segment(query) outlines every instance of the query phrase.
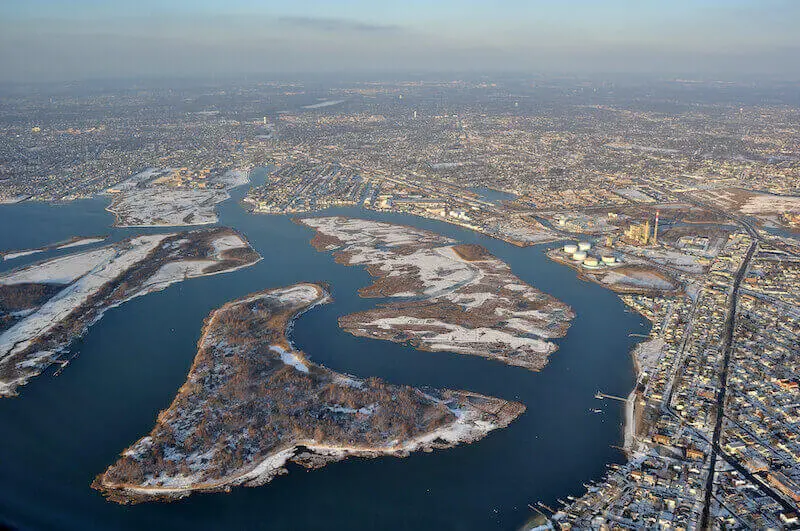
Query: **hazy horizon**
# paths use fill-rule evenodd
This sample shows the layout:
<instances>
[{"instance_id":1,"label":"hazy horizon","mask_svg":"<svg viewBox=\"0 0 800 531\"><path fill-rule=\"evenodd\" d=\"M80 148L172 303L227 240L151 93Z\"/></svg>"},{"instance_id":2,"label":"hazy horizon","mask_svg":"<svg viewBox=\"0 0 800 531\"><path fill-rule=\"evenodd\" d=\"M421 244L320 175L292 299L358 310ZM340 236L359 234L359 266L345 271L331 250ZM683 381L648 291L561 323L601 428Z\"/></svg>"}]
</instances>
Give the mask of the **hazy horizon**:
<instances>
[{"instance_id":1,"label":"hazy horizon","mask_svg":"<svg viewBox=\"0 0 800 531\"><path fill-rule=\"evenodd\" d=\"M126 77L200 77L317 72L384 73L449 71L454 72L537 72L679 74L703 76L772 76L791 79L800 77L800 39L793 26L800 17L800 3L789 0L720 0L663 2L618 0L599 2L572 0L553 5L544 1L501 0L493 3L447 0L432 5L416 0L398 5L380 5L362 0L332 4L315 0L302 0L289 5L275 1L233 0L222 6L208 0L160 2L145 0L134 3L113 1L79 0L68 3L51 0L9 1L0 5L0 82L54 81Z\"/></svg>"}]
</instances>

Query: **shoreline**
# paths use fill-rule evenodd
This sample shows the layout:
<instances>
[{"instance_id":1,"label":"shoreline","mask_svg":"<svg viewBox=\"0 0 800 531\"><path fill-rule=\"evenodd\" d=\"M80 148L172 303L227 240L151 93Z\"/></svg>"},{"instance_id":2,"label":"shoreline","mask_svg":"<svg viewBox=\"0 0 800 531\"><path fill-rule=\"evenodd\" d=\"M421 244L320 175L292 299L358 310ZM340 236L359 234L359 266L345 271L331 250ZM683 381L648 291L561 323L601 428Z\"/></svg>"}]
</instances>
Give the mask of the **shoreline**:
<instances>
[{"instance_id":1,"label":"shoreline","mask_svg":"<svg viewBox=\"0 0 800 531\"><path fill-rule=\"evenodd\" d=\"M442 217L428 216L411 212L373 209L359 204L335 206L331 206L312 210L306 210L290 212L272 211L261 211L254 205L253 201L245 198L241 202L249 206L244 208L251 214L256 215L279 216L286 216L293 220L301 220L307 217L324 217L327 210L339 208L354 208L378 214L389 214L414 216L422 219L444 223L470 231L500 241L522 248L530 247L557 242L566 239L562 236L554 234L535 240L520 240L493 233L473 225L467 225Z\"/></svg>"},{"instance_id":2,"label":"shoreline","mask_svg":"<svg viewBox=\"0 0 800 531\"><path fill-rule=\"evenodd\" d=\"M583 267L581 263L565 258L557 248L546 250L545 253L549 259L557 263L568 267L576 271L578 279L596 284L613 292L619 295L637 295L660 296L666 297L680 294L682 290L678 287L671 290L664 290L657 288L638 287L632 286L628 287L619 283L604 283L597 278L593 273L612 272L616 269L626 267L641 267L642 264L617 263L613 268L607 266L590 269Z\"/></svg>"},{"instance_id":3,"label":"shoreline","mask_svg":"<svg viewBox=\"0 0 800 531\"><path fill-rule=\"evenodd\" d=\"M232 199L231 191L251 183L253 167L246 167L244 168L233 168L225 170L222 175L223 177L231 173L240 174L242 182L227 187L206 189L196 188L186 189L186 191L196 191L219 190L224 191L226 197L213 204L211 214L203 221L197 222L170 224L172 223L145 223L131 224L123 223L123 215L113 208L118 202L118 197L124 199L126 192L111 193L104 191L94 195L95 197L104 196L110 196L110 203L104 207L104 210L114 215L114 222L112 226L118 228L167 228L190 227L198 227L219 224L219 216L217 212L217 206Z\"/></svg>"},{"instance_id":4,"label":"shoreline","mask_svg":"<svg viewBox=\"0 0 800 531\"><path fill-rule=\"evenodd\" d=\"M479 415L471 415L467 412L457 416L455 422L420 435L409 441L388 447L321 444L311 439L302 439L294 441L288 446L275 451L248 468L233 475L211 482L178 487L150 486L135 486L131 484L106 484L96 478L90 487L100 491L112 501L120 503L116 496L130 496L123 503L133 504L150 501L168 501L181 499L195 493L229 492L232 486L262 486L278 476L286 474L285 467L290 461L305 468L319 468L330 462L340 461L350 457L373 459L383 457L406 458L413 452L430 452L436 449L446 449L476 441L492 431L506 427L500 423L491 423L479 420ZM453 440L443 439L456 427L464 427L469 430L465 437ZM115 495L110 491L118 491Z\"/></svg>"},{"instance_id":5,"label":"shoreline","mask_svg":"<svg viewBox=\"0 0 800 531\"><path fill-rule=\"evenodd\" d=\"M1 359L0 398L19 396L19 389L54 363L79 339L110 310L138 297L157 292L187 279L211 276L235 271L252 266L263 259L242 233L225 227L159 234L143 235L112 243L94 250L73 252L62 257L46 259L3 273L3 279L13 278L60 260L80 257L106 248L114 255L103 259L100 271L91 270L63 285L60 291L34 308L31 314L0 333L3 346L16 336L20 338L3 353ZM236 249L248 249L254 255L248 259L230 259L225 257L226 249L218 255L209 255L206 260L196 258L184 260L157 254L164 251L164 241L173 240L183 234L187 238L200 238L210 232L223 238L234 234L243 245ZM166 265L206 261L209 265L199 272L185 272L161 278L159 273ZM127 276L142 270L147 271L153 263L159 267L150 276L135 285L127 286L125 294L113 295ZM239 264L234 266L205 272L206 268L217 266L226 262ZM12 368L5 365L16 360L16 365ZM158 277L158 282L147 282ZM194 244L188 239L187 247Z\"/></svg>"},{"instance_id":6,"label":"shoreline","mask_svg":"<svg viewBox=\"0 0 800 531\"><path fill-rule=\"evenodd\" d=\"M646 344L651 342L658 341L658 339L649 337L637 343L631 350L630 354L633 361L633 365L635 377L634 385L625 402L623 429L623 447L625 450L626 456L629 460L633 458L633 454L636 450L636 437L641 427L637 414L637 407L640 407L640 394L638 390L639 382L643 369L638 356L645 348Z\"/></svg>"},{"instance_id":7,"label":"shoreline","mask_svg":"<svg viewBox=\"0 0 800 531\"><path fill-rule=\"evenodd\" d=\"M287 472L285 466L290 462L312 470L349 457L374 458L385 456L405 457L416 451L428 452L477 441L496 429L505 427L525 411L525 405L467 391L419 388L394 385L369 378L363 379L329 369L309 361L303 353L295 350L290 335L297 319L309 310L332 299L325 284L299 283L288 287L262 291L224 304L208 316L204 322L197 353L186 378L169 407L159 413L154 428L123 451L118 460L95 478L91 485L110 501L124 504L176 500L197 492L228 492L235 486L260 486ZM175 427L187 421L205 423L205 417L195 418L195 410L203 410L207 401L229 396L238 396L239 390L250 389L248 382L240 383L235 373L230 383L217 387L201 383L203 373L228 367L228 352L239 357L235 363L247 374L258 368L265 382L265 398L275 385L284 386L288 380L310 388L305 395L290 403L298 411L285 418L268 408L259 414L262 422L291 437L284 441L279 434L261 438L255 435L248 444L264 445L263 455L257 449L252 463L227 464L225 446L219 448L218 437L225 437L227 426L212 421L210 428L215 435L189 448L169 438ZM408 431L393 429L386 433L368 427L369 433L361 434L361 425L370 426L373 420L379 424L396 409L394 395L413 410L409 413L403 412L398 422L402 423L420 416L428 420ZM313 420L318 418L319 412L349 407L331 405L333 400L350 405L349 415L337 420L338 431L317 433ZM267 327L266 331L235 341L236 329L229 329L229 319L242 313L252 316L253 327L260 323ZM167 467L155 457L164 451L177 452L178 469ZM317 398L318 391L335 388L337 398ZM241 405L260 403L260 398L242 394ZM258 352L280 352L279 359L265 359ZM295 361L283 359L288 347ZM195 455L205 455L203 464L197 465ZM252 424L249 417L240 419L244 427ZM233 395L229 394L224 385L235 385Z\"/></svg>"},{"instance_id":8,"label":"shoreline","mask_svg":"<svg viewBox=\"0 0 800 531\"><path fill-rule=\"evenodd\" d=\"M637 435L641 428L640 408L642 407L641 394L638 390L642 374L646 369L640 359L640 355L645 352L649 344L656 344L664 340L649 335L640 340L629 350L628 354L632 360L634 376L634 385L626 397L623 409L622 449L628 461L632 460L637 449ZM590 282L609 290L619 298L625 306L639 315L653 326L654 322L646 315L638 311L636 307L627 304L622 295L639 295L659 297L666 297L675 296L683 291L679 288L668 291L648 289L627 288L619 289L616 284L607 284L600 282L594 275L588 274L595 270L584 270L579 263L569 260L562 256L558 248L544 250L545 255L555 263L568 267L576 272L576 277L580 280ZM610 270L614 268L604 268Z\"/></svg>"},{"instance_id":9,"label":"shoreline","mask_svg":"<svg viewBox=\"0 0 800 531\"><path fill-rule=\"evenodd\" d=\"M99 236L75 236L67 239L52 243L36 248L6 251L0 254L0 262L12 260L23 257L41 253L75 248L100 243L108 239L109 234Z\"/></svg>"},{"instance_id":10,"label":"shoreline","mask_svg":"<svg viewBox=\"0 0 800 531\"><path fill-rule=\"evenodd\" d=\"M406 344L420 351L453 353L476 356L533 371L540 371L559 347L554 340L565 336L574 318L574 311L565 303L519 279L507 264L482 247L462 244L431 231L402 224L341 216L295 219L296 223L315 231L310 244L320 252L330 254L338 264L365 268L373 283L358 291L361 297L379 297L384 301L379 307L339 317L338 322L341 329L355 336ZM430 274L433 266L448 270L448 275ZM358 236L348 236L354 228L360 231ZM412 258L418 262L416 269Z\"/></svg>"}]
</instances>

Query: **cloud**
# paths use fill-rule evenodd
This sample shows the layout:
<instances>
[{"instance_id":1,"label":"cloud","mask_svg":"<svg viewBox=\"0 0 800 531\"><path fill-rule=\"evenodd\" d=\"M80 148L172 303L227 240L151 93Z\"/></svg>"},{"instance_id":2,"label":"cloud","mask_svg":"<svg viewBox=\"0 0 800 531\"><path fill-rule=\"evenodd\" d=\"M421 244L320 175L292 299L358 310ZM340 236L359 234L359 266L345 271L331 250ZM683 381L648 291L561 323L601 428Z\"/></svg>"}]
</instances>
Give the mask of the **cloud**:
<instances>
[{"instance_id":1,"label":"cloud","mask_svg":"<svg viewBox=\"0 0 800 531\"><path fill-rule=\"evenodd\" d=\"M278 17L279 24L317 31L332 32L378 33L396 33L402 30L401 26L389 24L373 24L350 19L318 17L292 16Z\"/></svg>"}]
</instances>

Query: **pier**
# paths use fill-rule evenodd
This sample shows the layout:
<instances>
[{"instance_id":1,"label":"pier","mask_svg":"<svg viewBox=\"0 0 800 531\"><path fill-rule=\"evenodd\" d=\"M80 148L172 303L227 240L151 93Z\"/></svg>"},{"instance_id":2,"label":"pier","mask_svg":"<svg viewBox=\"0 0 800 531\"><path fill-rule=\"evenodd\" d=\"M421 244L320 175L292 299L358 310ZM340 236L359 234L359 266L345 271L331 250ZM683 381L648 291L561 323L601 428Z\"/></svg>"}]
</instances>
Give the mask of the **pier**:
<instances>
[{"instance_id":1,"label":"pier","mask_svg":"<svg viewBox=\"0 0 800 531\"><path fill-rule=\"evenodd\" d=\"M606 394L599 391L595 394L595 399L611 399L616 400L622 402L627 402L627 398L624 398L613 395Z\"/></svg>"}]
</instances>

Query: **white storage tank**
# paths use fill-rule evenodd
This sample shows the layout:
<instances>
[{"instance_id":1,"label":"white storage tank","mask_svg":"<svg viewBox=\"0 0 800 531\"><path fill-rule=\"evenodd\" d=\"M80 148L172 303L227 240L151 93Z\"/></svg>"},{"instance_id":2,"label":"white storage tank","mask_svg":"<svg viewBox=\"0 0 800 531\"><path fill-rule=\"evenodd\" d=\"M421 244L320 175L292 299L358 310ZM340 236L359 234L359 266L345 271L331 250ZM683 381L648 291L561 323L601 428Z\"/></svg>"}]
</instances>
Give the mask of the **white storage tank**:
<instances>
[{"instance_id":1,"label":"white storage tank","mask_svg":"<svg viewBox=\"0 0 800 531\"><path fill-rule=\"evenodd\" d=\"M578 249L581 251L587 251L591 249L591 243L584 241L578 243Z\"/></svg>"},{"instance_id":2,"label":"white storage tank","mask_svg":"<svg viewBox=\"0 0 800 531\"><path fill-rule=\"evenodd\" d=\"M615 256L605 255L601 257L602 262L606 264L614 264L616 261Z\"/></svg>"},{"instance_id":3,"label":"white storage tank","mask_svg":"<svg viewBox=\"0 0 800 531\"><path fill-rule=\"evenodd\" d=\"M599 263L597 259L593 257L590 257L583 260L583 265L588 268L595 268L599 267Z\"/></svg>"},{"instance_id":4,"label":"white storage tank","mask_svg":"<svg viewBox=\"0 0 800 531\"><path fill-rule=\"evenodd\" d=\"M578 251L578 246L574 244L565 244L563 248L564 253L571 255Z\"/></svg>"},{"instance_id":5,"label":"white storage tank","mask_svg":"<svg viewBox=\"0 0 800 531\"><path fill-rule=\"evenodd\" d=\"M576 251L572 256L573 260L578 261L582 261L587 258L587 253L583 251Z\"/></svg>"}]
</instances>

